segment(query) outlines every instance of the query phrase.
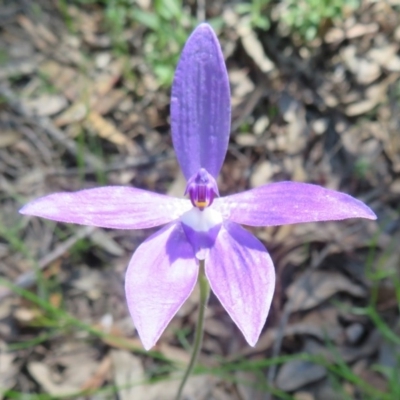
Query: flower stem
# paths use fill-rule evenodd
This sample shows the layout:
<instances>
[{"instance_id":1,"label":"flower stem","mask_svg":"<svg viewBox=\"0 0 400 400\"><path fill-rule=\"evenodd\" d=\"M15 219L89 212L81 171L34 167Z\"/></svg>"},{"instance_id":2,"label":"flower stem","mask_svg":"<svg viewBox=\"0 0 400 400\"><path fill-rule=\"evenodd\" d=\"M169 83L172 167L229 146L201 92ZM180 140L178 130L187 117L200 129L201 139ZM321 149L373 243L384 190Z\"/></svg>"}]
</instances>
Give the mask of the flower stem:
<instances>
[{"instance_id":1,"label":"flower stem","mask_svg":"<svg viewBox=\"0 0 400 400\"><path fill-rule=\"evenodd\" d=\"M190 361L181 382L176 398L176 400L180 400L181 398L184 387L196 363L200 350L203 338L204 329L203 331L204 323L205 311L209 296L210 290L209 284L205 274L205 264L204 260L199 260L199 270L198 283L200 290L200 296L199 309L194 341L192 353Z\"/></svg>"}]
</instances>

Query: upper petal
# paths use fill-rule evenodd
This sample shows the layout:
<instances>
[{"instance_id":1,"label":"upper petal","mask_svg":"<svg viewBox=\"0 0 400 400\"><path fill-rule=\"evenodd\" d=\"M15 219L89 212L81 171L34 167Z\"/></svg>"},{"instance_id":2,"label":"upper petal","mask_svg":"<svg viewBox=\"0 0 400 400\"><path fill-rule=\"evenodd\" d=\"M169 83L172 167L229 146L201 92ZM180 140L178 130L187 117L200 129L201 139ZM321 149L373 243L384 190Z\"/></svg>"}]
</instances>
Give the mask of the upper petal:
<instances>
[{"instance_id":1,"label":"upper petal","mask_svg":"<svg viewBox=\"0 0 400 400\"><path fill-rule=\"evenodd\" d=\"M191 245L187 241L180 222L168 225L150 237L138 247L130 262L126 273L125 288L128 307L137 331L146 350L150 349L156 342L170 321L193 290L197 280L198 268Z\"/></svg>"},{"instance_id":2,"label":"upper petal","mask_svg":"<svg viewBox=\"0 0 400 400\"><path fill-rule=\"evenodd\" d=\"M205 168L215 178L219 172L226 154L229 139L231 114L229 81L223 55L217 38L211 27L204 23L198 26L188 39L182 53L176 70L172 88L171 101L171 117L172 139L179 163L187 180L201 168Z\"/></svg>"},{"instance_id":3,"label":"upper petal","mask_svg":"<svg viewBox=\"0 0 400 400\"><path fill-rule=\"evenodd\" d=\"M205 271L211 287L215 294L243 334L250 345L255 346L269 311L275 287L275 273L272 261L263 244L251 234L235 223L225 221L220 231L214 246L211 250L209 257L205 263Z\"/></svg>"},{"instance_id":4,"label":"upper petal","mask_svg":"<svg viewBox=\"0 0 400 400\"><path fill-rule=\"evenodd\" d=\"M271 226L307 222L337 220L352 218L359 218L376 219L374 212L362 202L344 193L327 189L317 185L293 182L279 182L266 185L237 194L214 200L213 206L221 212L224 217L238 223L253 226Z\"/></svg>"},{"instance_id":5,"label":"upper petal","mask_svg":"<svg viewBox=\"0 0 400 400\"><path fill-rule=\"evenodd\" d=\"M183 213L192 207L189 200L175 198L143 190L130 187L109 186L73 192L66 192L56 193L34 200L26 205L19 211L23 214L37 216L57 221L108 228L123 229L132 229L147 228L161 225L177 219Z\"/></svg>"}]
</instances>

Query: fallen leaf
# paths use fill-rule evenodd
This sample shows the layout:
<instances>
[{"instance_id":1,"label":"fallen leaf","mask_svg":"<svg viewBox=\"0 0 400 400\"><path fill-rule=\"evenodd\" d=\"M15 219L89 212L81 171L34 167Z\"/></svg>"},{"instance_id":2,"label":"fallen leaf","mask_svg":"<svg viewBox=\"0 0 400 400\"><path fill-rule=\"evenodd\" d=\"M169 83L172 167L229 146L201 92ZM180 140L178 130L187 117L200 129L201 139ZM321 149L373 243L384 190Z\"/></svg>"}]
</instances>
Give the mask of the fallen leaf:
<instances>
[{"instance_id":1,"label":"fallen leaf","mask_svg":"<svg viewBox=\"0 0 400 400\"><path fill-rule=\"evenodd\" d=\"M97 113L93 111L89 113L87 118L87 122L90 127L98 136L111 142L117 145L122 146L132 153L134 153L137 151L136 147L129 137L128 137L118 130L116 126L111 122L107 120Z\"/></svg>"},{"instance_id":2,"label":"fallen leaf","mask_svg":"<svg viewBox=\"0 0 400 400\"><path fill-rule=\"evenodd\" d=\"M0 140L0 148L3 148L11 146L18 142L21 138L21 134L15 130L3 130L1 131Z\"/></svg>"},{"instance_id":3,"label":"fallen leaf","mask_svg":"<svg viewBox=\"0 0 400 400\"><path fill-rule=\"evenodd\" d=\"M241 39L243 47L247 53L255 62L262 72L267 73L271 72L274 68L274 64L266 55L263 48L251 26L251 23L247 17L245 17L240 20L237 31Z\"/></svg>"},{"instance_id":4,"label":"fallen leaf","mask_svg":"<svg viewBox=\"0 0 400 400\"><path fill-rule=\"evenodd\" d=\"M56 126L61 127L77 122L82 121L85 117L87 113L88 109L86 105L82 102L78 102L73 104L61 113L54 121Z\"/></svg>"},{"instance_id":5,"label":"fallen leaf","mask_svg":"<svg viewBox=\"0 0 400 400\"><path fill-rule=\"evenodd\" d=\"M320 304L339 292L345 292L355 297L362 297L366 296L366 290L361 286L351 282L350 280L343 275L337 272L318 271L314 271L309 275L306 273L299 279L289 286L286 292L292 307L292 312L310 309Z\"/></svg>"},{"instance_id":6,"label":"fallen leaf","mask_svg":"<svg viewBox=\"0 0 400 400\"><path fill-rule=\"evenodd\" d=\"M18 372L16 365L14 363L16 357L16 353L12 353L8 351L5 342L0 341L0 400L3 399L5 391L12 388L16 384L16 380Z\"/></svg>"},{"instance_id":7,"label":"fallen leaf","mask_svg":"<svg viewBox=\"0 0 400 400\"><path fill-rule=\"evenodd\" d=\"M39 97L31 99L27 99L23 101L23 103L28 112L33 115L44 116L51 116L56 114L66 108L68 104L67 100L64 96L60 95L44 95Z\"/></svg>"},{"instance_id":8,"label":"fallen leaf","mask_svg":"<svg viewBox=\"0 0 400 400\"><path fill-rule=\"evenodd\" d=\"M255 373L239 371L234 374L237 380L236 386L242 400L264 400L266 395L265 391L257 389L257 386L260 386L260 377Z\"/></svg>"},{"instance_id":9,"label":"fallen leaf","mask_svg":"<svg viewBox=\"0 0 400 400\"><path fill-rule=\"evenodd\" d=\"M255 167L250 179L250 187L254 188L262 185L268 183L271 179L275 172L275 170L272 165L269 161L262 161Z\"/></svg>"},{"instance_id":10,"label":"fallen leaf","mask_svg":"<svg viewBox=\"0 0 400 400\"><path fill-rule=\"evenodd\" d=\"M149 398L146 388L143 384L146 378L144 369L140 358L124 350L112 350L110 354L113 372L114 381L117 387L119 400L143 399Z\"/></svg>"},{"instance_id":11,"label":"fallen leaf","mask_svg":"<svg viewBox=\"0 0 400 400\"><path fill-rule=\"evenodd\" d=\"M286 391L294 391L306 385L317 381L325 377L327 373L326 367L307 361L301 360L294 360L286 363L279 370L276 380L276 384L279 389Z\"/></svg>"},{"instance_id":12,"label":"fallen leaf","mask_svg":"<svg viewBox=\"0 0 400 400\"><path fill-rule=\"evenodd\" d=\"M81 390L84 391L93 391L101 387L109 374L112 366L112 362L111 357L108 355L103 358L98 367L92 376L82 385Z\"/></svg>"},{"instance_id":13,"label":"fallen leaf","mask_svg":"<svg viewBox=\"0 0 400 400\"><path fill-rule=\"evenodd\" d=\"M150 384L145 384L146 378L141 359L128 352L119 350L113 350L111 354L114 372L114 379L118 389L119 398L122 400L144 399L149 400L171 400L175 398L180 382L180 376L172 376L168 379ZM189 378L184 390L184 398L204 400L208 399L215 383L215 378L203 375Z\"/></svg>"}]
</instances>

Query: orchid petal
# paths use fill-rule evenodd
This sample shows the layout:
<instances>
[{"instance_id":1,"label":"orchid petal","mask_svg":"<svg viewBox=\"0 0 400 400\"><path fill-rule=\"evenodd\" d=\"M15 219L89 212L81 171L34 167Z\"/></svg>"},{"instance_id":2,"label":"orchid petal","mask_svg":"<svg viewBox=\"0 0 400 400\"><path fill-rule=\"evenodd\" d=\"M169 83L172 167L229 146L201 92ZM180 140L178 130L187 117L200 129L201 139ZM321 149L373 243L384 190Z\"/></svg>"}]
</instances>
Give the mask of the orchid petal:
<instances>
[{"instance_id":1,"label":"orchid petal","mask_svg":"<svg viewBox=\"0 0 400 400\"><path fill-rule=\"evenodd\" d=\"M256 343L268 314L273 296L275 284L275 273L272 260L262 243L251 234L235 223L225 221L220 231L214 246L211 250L209 257L205 263L205 272L214 293L243 334L248 343L253 347Z\"/></svg>"},{"instance_id":2,"label":"orchid petal","mask_svg":"<svg viewBox=\"0 0 400 400\"><path fill-rule=\"evenodd\" d=\"M180 223L176 222L168 225L150 237L138 247L130 262L126 273L125 288L128 307L135 326L145 349L149 350L155 344L170 321L191 293L196 284L198 272L198 266L191 246L187 241Z\"/></svg>"},{"instance_id":3,"label":"orchid petal","mask_svg":"<svg viewBox=\"0 0 400 400\"><path fill-rule=\"evenodd\" d=\"M217 177L226 154L229 139L231 114L229 81L222 52L217 38L211 27L207 24L200 24L187 41L182 53L176 70L172 88L171 101L171 117L172 139L179 163L187 180L191 177L201 168L205 168L212 176Z\"/></svg>"},{"instance_id":4,"label":"orchid petal","mask_svg":"<svg viewBox=\"0 0 400 400\"><path fill-rule=\"evenodd\" d=\"M197 208L193 208L180 217L183 229L189 242L192 246L197 259L203 260L208 256L209 250L213 247L222 223L222 216L216 211L210 208L207 208L202 211Z\"/></svg>"},{"instance_id":5,"label":"orchid petal","mask_svg":"<svg viewBox=\"0 0 400 400\"><path fill-rule=\"evenodd\" d=\"M271 226L309 222L337 220L352 218L376 219L374 212L362 202L344 193L327 189L317 185L293 182L279 182L266 185L237 194L214 200L213 207L220 211L223 217L238 223L253 226Z\"/></svg>"},{"instance_id":6,"label":"orchid petal","mask_svg":"<svg viewBox=\"0 0 400 400\"><path fill-rule=\"evenodd\" d=\"M189 200L175 198L139 189L128 187L109 186L73 192L67 192L55 193L35 200L27 204L20 210L20 214L32 215L62 222L118 229L135 229L148 228L165 224L174 220L192 207Z\"/></svg>"}]
</instances>

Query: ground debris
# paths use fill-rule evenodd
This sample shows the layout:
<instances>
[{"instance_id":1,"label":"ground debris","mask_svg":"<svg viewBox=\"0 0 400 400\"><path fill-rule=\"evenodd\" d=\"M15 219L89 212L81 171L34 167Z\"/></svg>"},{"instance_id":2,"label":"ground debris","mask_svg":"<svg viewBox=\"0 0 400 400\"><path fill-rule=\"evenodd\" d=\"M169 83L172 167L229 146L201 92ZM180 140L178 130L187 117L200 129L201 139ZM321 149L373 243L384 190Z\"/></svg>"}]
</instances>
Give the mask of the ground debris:
<instances>
[{"instance_id":1,"label":"ground debris","mask_svg":"<svg viewBox=\"0 0 400 400\"><path fill-rule=\"evenodd\" d=\"M310 42L281 22L288 2L270 3L260 10L261 22L249 8L218 1L206 5L206 18L215 19L227 63L232 94L232 131L229 150L218 181L221 196L277 181L290 180L313 183L351 194L369 204L378 215L378 221L346 221L251 229L267 247L276 266L277 282L275 296L265 328L254 348L247 346L240 332L213 294L206 311L205 336L199 364L219 374L202 373L191 378L185 393L187 400L272 399L271 388L289 393L297 400L340 400L344 398L376 398L391 390L391 376L398 367L399 342L398 279L400 227L399 210L400 182L400 82L400 16L395 2L361 1L359 10L345 10L341 18L325 18ZM126 15L106 2L65 2L17 0L5 2L0 11L0 196L0 398L14 398L24 394L99 399L173 399L183 370L188 361L198 307L197 288L169 324L153 351L145 354L126 307L123 290L125 269L133 252L150 232L102 230L21 217L17 210L29 200L48 193L84 189L102 185L130 185L183 198L186 184L171 148L168 89L161 86L146 56L159 32L153 29L164 18L149 0L137 1ZM184 2L183 13L196 14L196 2Z\"/></svg>"}]
</instances>

